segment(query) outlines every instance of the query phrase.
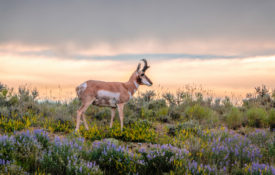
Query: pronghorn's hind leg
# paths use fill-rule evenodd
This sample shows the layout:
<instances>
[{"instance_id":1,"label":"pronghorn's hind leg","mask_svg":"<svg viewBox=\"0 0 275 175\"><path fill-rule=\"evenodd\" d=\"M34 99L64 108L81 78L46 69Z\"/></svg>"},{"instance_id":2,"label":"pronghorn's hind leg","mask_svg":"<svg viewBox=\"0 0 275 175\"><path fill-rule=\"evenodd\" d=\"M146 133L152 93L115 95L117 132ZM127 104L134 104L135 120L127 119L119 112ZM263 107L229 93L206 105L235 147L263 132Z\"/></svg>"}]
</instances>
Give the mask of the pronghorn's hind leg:
<instances>
[{"instance_id":1,"label":"pronghorn's hind leg","mask_svg":"<svg viewBox=\"0 0 275 175\"><path fill-rule=\"evenodd\" d=\"M116 108L111 108L111 115L110 128L112 128L113 122L115 115L116 110L115 112Z\"/></svg>"},{"instance_id":2,"label":"pronghorn's hind leg","mask_svg":"<svg viewBox=\"0 0 275 175\"><path fill-rule=\"evenodd\" d=\"M96 98L87 98L89 99L82 100L82 104L80 108L78 109L77 114L76 129L77 132L79 129L80 121L82 114L86 111L89 106L94 100ZM88 126L86 122L85 117L85 115L83 118L84 124L87 130Z\"/></svg>"},{"instance_id":3,"label":"pronghorn's hind leg","mask_svg":"<svg viewBox=\"0 0 275 175\"><path fill-rule=\"evenodd\" d=\"M121 127L121 132L123 129L123 121L124 115L123 111L124 107L124 103L119 104L116 106L118 106L118 110L119 114Z\"/></svg>"},{"instance_id":4,"label":"pronghorn's hind leg","mask_svg":"<svg viewBox=\"0 0 275 175\"><path fill-rule=\"evenodd\" d=\"M82 117L82 119L84 123L84 125L87 131L89 129L86 119L86 115L84 113L86 112L83 112Z\"/></svg>"}]
</instances>

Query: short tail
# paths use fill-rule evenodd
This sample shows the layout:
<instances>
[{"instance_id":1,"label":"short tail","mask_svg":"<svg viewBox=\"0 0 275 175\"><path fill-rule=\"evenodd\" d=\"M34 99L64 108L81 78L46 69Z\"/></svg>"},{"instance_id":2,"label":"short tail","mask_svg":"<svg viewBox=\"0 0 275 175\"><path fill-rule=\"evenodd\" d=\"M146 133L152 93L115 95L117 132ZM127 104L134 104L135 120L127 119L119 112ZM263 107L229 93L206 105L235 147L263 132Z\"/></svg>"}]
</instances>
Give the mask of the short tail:
<instances>
[{"instance_id":1,"label":"short tail","mask_svg":"<svg viewBox=\"0 0 275 175\"><path fill-rule=\"evenodd\" d=\"M78 87L80 86L76 87L76 92L79 99L80 96L80 92L81 94L80 89L80 87Z\"/></svg>"}]
</instances>

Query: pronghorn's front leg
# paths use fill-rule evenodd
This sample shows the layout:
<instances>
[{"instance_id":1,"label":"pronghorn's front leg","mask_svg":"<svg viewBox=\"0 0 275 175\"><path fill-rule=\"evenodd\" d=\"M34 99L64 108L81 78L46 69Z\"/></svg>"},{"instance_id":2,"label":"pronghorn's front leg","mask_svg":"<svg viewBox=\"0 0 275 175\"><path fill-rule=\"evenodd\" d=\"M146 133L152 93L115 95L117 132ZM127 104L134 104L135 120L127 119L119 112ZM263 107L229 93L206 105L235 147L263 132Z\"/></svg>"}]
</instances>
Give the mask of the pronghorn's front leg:
<instances>
[{"instance_id":1,"label":"pronghorn's front leg","mask_svg":"<svg viewBox=\"0 0 275 175\"><path fill-rule=\"evenodd\" d=\"M113 122L115 115L116 110L115 112L116 108L111 108L111 115L110 128L112 128Z\"/></svg>"},{"instance_id":2,"label":"pronghorn's front leg","mask_svg":"<svg viewBox=\"0 0 275 175\"><path fill-rule=\"evenodd\" d=\"M123 121L124 115L123 111L125 103L120 103L122 104L117 104L118 108L119 116L120 118L121 130L122 132L123 126Z\"/></svg>"}]
</instances>

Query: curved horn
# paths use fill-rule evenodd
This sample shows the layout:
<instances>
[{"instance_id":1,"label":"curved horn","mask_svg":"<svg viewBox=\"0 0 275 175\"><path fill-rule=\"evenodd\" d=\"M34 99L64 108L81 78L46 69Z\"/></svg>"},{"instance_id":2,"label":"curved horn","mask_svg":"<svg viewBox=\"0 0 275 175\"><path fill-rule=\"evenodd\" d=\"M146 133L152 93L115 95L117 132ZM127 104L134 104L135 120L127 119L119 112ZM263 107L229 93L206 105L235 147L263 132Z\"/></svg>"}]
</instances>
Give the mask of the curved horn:
<instances>
[{"instance_id":1,"label":"curved horn","mask_svg":"<svg viewBox=\"0 0 275 175\"><path fill-rule=\"evenodd\" d=\"M141 64L139 63L136 70L138 72L140 69Z\"/></svg>"},{"instance_id":2,"label":"curved horn","mask_svg":"<svg viewBox=\"0 0 275 175\"><path fill-rule=\"evenodd\" d=\"M150 66L147 65L147 60L145 59L140 60L144 62L144 66L142 70L144 73Z\"/></svg>"}]
</instances>

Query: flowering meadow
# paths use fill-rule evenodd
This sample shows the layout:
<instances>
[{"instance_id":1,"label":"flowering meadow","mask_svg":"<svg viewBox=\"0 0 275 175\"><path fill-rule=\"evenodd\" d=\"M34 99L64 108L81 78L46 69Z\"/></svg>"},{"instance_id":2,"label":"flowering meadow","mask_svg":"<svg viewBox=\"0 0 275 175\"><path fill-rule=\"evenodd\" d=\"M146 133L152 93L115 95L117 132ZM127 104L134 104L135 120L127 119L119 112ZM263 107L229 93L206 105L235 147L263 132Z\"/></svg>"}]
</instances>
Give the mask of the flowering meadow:
<instances>
[{"instance_id":1,"label":"flowering meadow","mask_svg":"<svg viewBox=\"0 0 275 175\"><path fill-rule=\"evenodd\" d=\"M89 123L90 130L86 130L82 125L79 132L75 132L75 113L80 104L77 99L64 103L37 100L38 92L21 87L17 93L0 83L0 174L89 174L93 175L98 174L189 174L203 175L207 174L274 175L275 171L275 134L274 130L275 118L275 94L264 86L256 88L255 94L248 94L248 98L244 99L241 105L233 105L229 98L217 99L210 97L205 97L194 89L186 89L174 94L167 93L159 97L151 90L132 99L125 107L125 126L121 132L118 117L112 128L109 128L110 112L108 108L100 108L91 106L86 113Z\"/></svg>"}]
</instances>

